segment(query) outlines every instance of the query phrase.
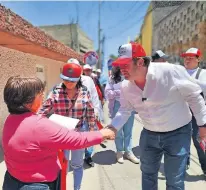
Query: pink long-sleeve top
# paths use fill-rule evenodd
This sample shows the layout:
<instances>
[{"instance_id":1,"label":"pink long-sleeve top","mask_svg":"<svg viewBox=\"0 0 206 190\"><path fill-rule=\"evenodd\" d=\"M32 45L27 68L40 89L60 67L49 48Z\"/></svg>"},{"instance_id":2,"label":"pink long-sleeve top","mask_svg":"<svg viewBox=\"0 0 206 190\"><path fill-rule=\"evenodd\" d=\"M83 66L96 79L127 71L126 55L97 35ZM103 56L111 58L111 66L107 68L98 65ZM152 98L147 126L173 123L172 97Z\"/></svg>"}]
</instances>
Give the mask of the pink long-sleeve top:
<instances>
[{"instance_id":1,"label":"pink long-sleeve top","mask_svg":"<svg viewBox=\"0 0 206 190\"><path fill-rule=\"evenodd\" d=\"M8 172L14 177L21 181L26 182L51 182L55 180L60 170L60 165L57 158L57 153L59 149L68 149L72 150L79 149L91 146L102 142L103 138L100 132L86 132L82 133L73 131L70 131L66 128L56 124L44 117L39 116L31 113L25 113L18 115L9 115L4 125L2 143L3 145L4 157Z\"/></svg>"}]
</instances>

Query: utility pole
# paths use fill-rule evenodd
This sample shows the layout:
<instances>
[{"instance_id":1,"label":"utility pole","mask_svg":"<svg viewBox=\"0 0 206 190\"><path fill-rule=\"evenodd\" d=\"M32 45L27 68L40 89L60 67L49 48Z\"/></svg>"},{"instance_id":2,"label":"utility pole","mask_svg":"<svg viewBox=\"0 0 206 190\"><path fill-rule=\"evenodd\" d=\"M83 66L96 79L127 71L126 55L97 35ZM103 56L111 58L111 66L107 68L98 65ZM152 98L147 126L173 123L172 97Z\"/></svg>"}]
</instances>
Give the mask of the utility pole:
<instances>
[{"instance_id":1,"label":"utility pole","mask_svg":"<svg viewBox=\"0 0 206 190\"><path fill-rule=\"evenodd\" d=\"M104 49L105 45L104 47L105 43L105 36L104 34L101 42L102 42L101 55L101 57L100 64L101 62L100 69L103 70L104 65L101 64L104 63L105 53L104 54L105 47Z\"/></svg>"},{"instance_id":2,"label":"utility pole","mask_svg":"<svg viewBox=\"0 0 206 190\"><path fill-rule=\"evenodd\" d=\"M97 66L98 69L101 68L101 11L100 13L101 9L101 0L99 0L99 2L98 9L99 7L98 11L99 15L98 16L98 52L99 60Z\"/></svg>"},{"instance_id":3,"label":"utility pole","mask_svg":"<svg viewBox=\"0 0 206 190\"><path fill-rule=\"evenodd\" d=\"M78 36L79 29L78 31L79 25L79 12L78 1L76 1L76 15L77 13L76 18L76 42L75 46L76 46L75 48L76 52L80 53L79 52L79 34Z\"/></svg>"}]
</instances>

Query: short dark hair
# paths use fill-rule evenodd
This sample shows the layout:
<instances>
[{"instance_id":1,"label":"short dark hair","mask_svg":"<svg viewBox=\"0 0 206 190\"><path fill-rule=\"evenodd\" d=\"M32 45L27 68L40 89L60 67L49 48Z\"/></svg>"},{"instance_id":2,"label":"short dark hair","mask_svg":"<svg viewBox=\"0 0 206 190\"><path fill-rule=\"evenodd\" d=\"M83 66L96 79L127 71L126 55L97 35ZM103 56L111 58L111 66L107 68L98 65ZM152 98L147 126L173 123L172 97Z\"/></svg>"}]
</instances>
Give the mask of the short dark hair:
<instances>
[{"instance_id":1,"label":"short dark hair","mask_svg":"<svg viewBox=\"0 0 206 190\"><path fill-rule=\"evenodd\" d=\"M142 58L144 61L144 65L145 67L149 67L149 65L151 61L150 57L142 57ZM136 64L139 58L133 58L134 64Z\"/></svg>"},{"instance_id":2,"label":"short dark hair","mask_svg":"<svg viewBox=\"0 0 206 190\"><path fill-rule=\"evenodd\" d=\"M36 95L44 91L45 87L44 83L38 78L34 77L27 78L25 77L16 76L14 77L10 77L7 82L4 88L4 101L7 105L9 113L14 114L21 114L27 112L31 112L24 106L27 104L28 104L32 103L35 99Z\"/></svg>"},{"instance_id":3,"label":"short dark hair","mask_svg":"<svg viewBox=\"0 0 206 190\"><path fill-rule=\"evenodd\" d=\"M122 79L121 74L120 67L112 67L111 73L111 77L114 82L116 83L121 82Z\"/></svg>"}]
</instances>

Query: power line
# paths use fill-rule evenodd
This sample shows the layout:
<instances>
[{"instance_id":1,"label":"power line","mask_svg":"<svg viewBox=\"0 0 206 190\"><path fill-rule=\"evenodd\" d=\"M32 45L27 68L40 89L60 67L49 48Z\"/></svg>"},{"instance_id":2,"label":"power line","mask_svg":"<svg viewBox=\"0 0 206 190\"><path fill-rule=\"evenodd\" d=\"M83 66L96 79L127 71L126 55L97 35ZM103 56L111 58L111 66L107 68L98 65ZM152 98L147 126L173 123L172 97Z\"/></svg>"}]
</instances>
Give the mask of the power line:
<instances>
[{"instance_id":1,"label":"power line","mask_svg":"<svg viewBox=\"0 0 206 190\"><path fill-rule=\"evenodd\" d=\"M123 34L127 31L128 31L128 28L131 29L135 26L137 26L135 24L140 21L147 15L155 9L157 7L153 7L151 10L147 11L147 12L144 16L140 17L137 21L136 19L134 23L133 21L130 26L124 28L127 28L122 31L118 32L118 33L122 35ZM119 37L119 35L115 35L114 37L112 36L111 36L106 39L114 39L116 37Z\"/></svg>"},{"instance_id":2,"label":"power line","mask_svg":"<svg viewBox=\"0 0 206 190\"><path fill-rule=\"evenodd\" d=\"M136 4L140 2L134 2L136 3L132 4L132 6L127 12L123 18L124 19L119 20L116 24L108 28L107 30L109 30L119 27L122 23L126 23L124 22L129 19L130 21L131 19L131 13L134 13L132 11L135 7ZM134 12L138 12L136 11L143 6L146 2L141 2L141 3L134 11ZM130 20L129 18L130 16Z\"/></svg>"}]
</instances>

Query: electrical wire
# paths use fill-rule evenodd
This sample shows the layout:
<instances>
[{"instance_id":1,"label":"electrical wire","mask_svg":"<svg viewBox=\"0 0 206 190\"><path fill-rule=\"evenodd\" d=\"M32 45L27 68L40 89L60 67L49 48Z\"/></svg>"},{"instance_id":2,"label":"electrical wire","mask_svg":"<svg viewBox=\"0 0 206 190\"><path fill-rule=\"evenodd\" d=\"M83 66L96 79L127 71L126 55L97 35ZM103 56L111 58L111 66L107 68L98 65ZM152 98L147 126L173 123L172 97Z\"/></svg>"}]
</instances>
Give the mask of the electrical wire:
<instances>
[{"instance_id":1,"label":"electrical wire","mask_svg":"<svg viewBox=\"0 0 206 190\"><path fill-rule=\"evenodd\" d=\"M142 19L156 8L157 7L153 7L151 10L147 11L147 12L144 16L140 17L137 21L136 19L134 23L133 21L130 26L124 28L127 28L123 30L118 32L120 35L110 36L106 38L108 39L115 39L113 38L118 37L123 34L127 31L128 31L128 28L131 29L135 27L136 25L135 24L142 20Z\"/></svg>"},{"instance_id":2,"label":"electrical wire","mask_svg":"<svg viewBox=\"0 0 206 190\"><path fill-rule=\"evenodd\" d=\"M134 13L135 12L137 12L139 8L140 9L143 5L146 5L144 4L148 2L141 2L141 4L139 4L139 5L134 11L134 12L132 11L135 7L135 5L138 5L136 4L140 2L136 2L133 4L132 5L127 12L124 17L120 20L114 25L110 27L107 28L107 30L109 30L114 29L118 27L123 23L125 23L125 21L129 20L127 19L131 20L132 16ZM136 18L134 17L133 17L134 19Z\"/></svg>"}]
</instances>

